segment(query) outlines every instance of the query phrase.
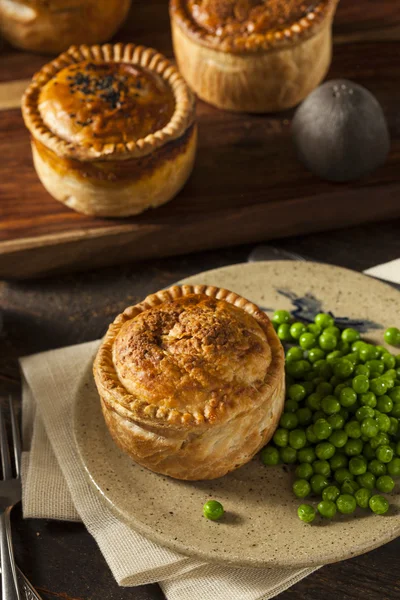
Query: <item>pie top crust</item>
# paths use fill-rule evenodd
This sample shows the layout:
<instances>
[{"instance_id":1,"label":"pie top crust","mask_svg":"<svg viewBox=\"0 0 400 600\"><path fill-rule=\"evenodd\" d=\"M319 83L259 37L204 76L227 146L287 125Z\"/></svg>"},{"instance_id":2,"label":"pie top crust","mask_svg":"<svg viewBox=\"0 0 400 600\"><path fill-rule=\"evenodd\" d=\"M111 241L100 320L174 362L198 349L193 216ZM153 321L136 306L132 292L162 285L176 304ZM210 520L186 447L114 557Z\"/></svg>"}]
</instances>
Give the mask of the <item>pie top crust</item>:
<instances>
[{"instance_id":1,"label":"pie top crust","mask_svg":"<svg viewBox=\"0 0 400 600\"><path fill-rule=\"evenodd\" d=\"M59 156L84 160L126 159L146 155L170 141L181 137L194 120L195 108L193 95L176 69L166 58L152 49L130 44L73 47L37 72L23 99L23 115L27 126L37 140L52 150Z\"/></svg>"},{"instance_id":2,"label":"pie top crust","mask_svg":"<svg viewBox=\"0 0 400 600\"><path fill-rule=\"evenodd\" d=\"M109 407L123 417L155 427L189 428L214 425L230 420L239 414L253 409L267 397L269 388L273 390L282 376L284 359L282 347L267 316L255 305L236 294L220 288L203 286L176 286L150 296L142 303L127 309L111 325L97 355L94 366L94 374L100 395Z\"/></svg>"},{"instance_id":3,"label":"pie top crust","mask_svg":"<svg viewBox=\"0 0 400 600\"><path fill-rule=\"evenodd\" d=\"M171 0L171 13L185 32L202 44L222 51L233 52L254 51L287 45L314 34L324 20L326 16L332 14L338 0L175 0Z\"/></svg>"}]
</instances>

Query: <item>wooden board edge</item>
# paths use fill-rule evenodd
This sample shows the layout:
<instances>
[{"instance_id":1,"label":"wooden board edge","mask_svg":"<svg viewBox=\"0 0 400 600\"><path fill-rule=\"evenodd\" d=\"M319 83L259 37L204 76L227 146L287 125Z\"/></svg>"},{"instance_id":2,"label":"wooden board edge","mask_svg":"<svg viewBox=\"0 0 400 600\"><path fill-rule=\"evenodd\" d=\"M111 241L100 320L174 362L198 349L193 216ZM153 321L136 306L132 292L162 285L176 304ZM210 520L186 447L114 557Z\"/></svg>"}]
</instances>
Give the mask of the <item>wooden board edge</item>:
<instances>
[{"instance_id":1,"label":"wooden board edge","mask_svg":"<svg viewBox=\"0 0 400 600\"><path fill-rule=\"evenodd\" d=\"M0 277L4 279L23 279L67 272L78 271L142 260L182 254L209 249L264 241L271 239L354 226L364 223L381 221L400 217L400 206L397 201L400 191L400 183L382 189L366 188L362 190L363 206L359 211L360 190L354 190L343 193L340 188L333 194L257 204L232 211L222 211L216 215L212 230L209 221L201 216L181 224L178 230L169 233L158 226L140 227L108 232L106 236L92 235L82 235L72 241L66 237L52 236L53 241L57 241L57 252L51 243L36 247L14 248L11 252L0 254ZM296 214L298 218L289 220L287 214Z\"/></svg>"}]
</instances>

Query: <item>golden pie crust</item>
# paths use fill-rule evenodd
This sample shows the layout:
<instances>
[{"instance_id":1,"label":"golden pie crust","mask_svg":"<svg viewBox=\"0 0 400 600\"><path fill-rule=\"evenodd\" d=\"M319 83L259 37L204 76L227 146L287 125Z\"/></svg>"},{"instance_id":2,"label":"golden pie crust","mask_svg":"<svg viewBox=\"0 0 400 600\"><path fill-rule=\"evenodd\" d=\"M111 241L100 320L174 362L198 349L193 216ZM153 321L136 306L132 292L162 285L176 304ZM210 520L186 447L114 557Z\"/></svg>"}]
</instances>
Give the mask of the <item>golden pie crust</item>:
<instances>
[{"instance_id":1,"label":"golden pie crust","mask_svg":"<svg viewBox=\"0 0 400 600\"><path fill-rule=\"evenodd\" d=\"M174 66L162 55L155 50L132 44L73 47L43 68L35 76L24 96L22 109L25 123L32 135L32 148L35 167L41 181L52 196L79 212L91 215L122 217L137 214L149 207L155 207L168 201L181 189L191 172L195 157L197 137L194 96Z\"/></svg>"},{"instance_id":2,"label":"golden pie crust","mask_svg":"<svg viewBox=\"0 0 400 600\"><path fill-rule=\"evenodd\" d=\"M70 46L84 43L88 45L105 42L113 36L125 19L131 4L131 0L0 0L0 33L16 47L36 52L56 54L65 50Z\"/></svg>"},{"instance_id":3,"label":"golden pie crust","mask_svg":"<svg viewBox=\"0 0 400 600\"><path fill-rule=\"evenodd\" d=\"M331 61L332 42L331 27L338 0L316 0L307 2L303 0L170 0L170 13L175 55L181 72L191 87L200 98L218 107L234 111L263 112L282 110L295 106L313 90L325 76Z\"/></svg>"},{"instance_id":4,"label":"golden pie crust","mask_svg":"<svg viewBox=\"0 0 400 600\"><path fill-rule=\"evenodd\" d=\"M153 471L179 479L200 480L220 477L248 462L272 437L280 418L284 401L284 352L270 320L256 305L230 291L217 287L201 285L176 286L149 296L141 303L126 309L110 326L94 361L94 375L106 424L116 444L139 464Z\"/></svg>"}]
</instances>

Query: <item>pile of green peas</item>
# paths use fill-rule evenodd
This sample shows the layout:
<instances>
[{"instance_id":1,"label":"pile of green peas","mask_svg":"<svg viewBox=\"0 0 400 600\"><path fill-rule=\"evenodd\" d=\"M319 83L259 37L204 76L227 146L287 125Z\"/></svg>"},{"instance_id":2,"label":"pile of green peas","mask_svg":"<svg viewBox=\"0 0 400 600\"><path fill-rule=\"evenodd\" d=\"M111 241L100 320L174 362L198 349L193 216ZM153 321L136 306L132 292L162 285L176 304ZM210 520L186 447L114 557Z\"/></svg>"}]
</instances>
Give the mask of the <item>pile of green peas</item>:
<instances>
[{"instance_id":1,"label":"pile of green peas","mask_svg":"<svg viewBox=\"0 0 400 600\"><path fill-rule=\"evenodd\" d=\"M385 514L389 508L388 499L378 493L391 493L395 485L394 478L400 477L400 355L395 356L385 348L361 340L359 332L352 328L340 329L331 314L319 313L312 324L294 322L289 312L277 309L272 318L274 327L286 350L286 401L279 425L271 441L261 452L262 463L270 466L282 463L295 466L296 479L293 483L293 492L297 498L304 499L313 495L318 501L316 510L311 504L300 504L297 515L304 522L311 523L318 513L329 520L338 513L351 514L359 507L370 510L376 514ZM400 346L400 331L394 326L385 331L385 340L388 344Z\"/></svg>"}]
</instances>

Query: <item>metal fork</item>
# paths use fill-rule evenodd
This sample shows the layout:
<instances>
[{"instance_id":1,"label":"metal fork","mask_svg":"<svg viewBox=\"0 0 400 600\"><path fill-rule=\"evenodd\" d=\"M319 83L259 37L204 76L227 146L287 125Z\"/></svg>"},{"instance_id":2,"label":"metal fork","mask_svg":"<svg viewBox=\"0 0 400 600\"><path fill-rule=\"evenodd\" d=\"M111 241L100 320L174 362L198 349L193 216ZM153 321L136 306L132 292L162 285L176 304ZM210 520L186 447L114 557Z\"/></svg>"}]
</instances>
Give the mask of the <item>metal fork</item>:
<instances>
[{"instance_id":1,"label":"metal fork","mask_svg":"<svg viewBox=\"0 0 400 600\"><path fill-rule=\"evenodd\" d=\"M0 447L3 478L0 482L0 543L2 586L2 600L21 600L20 588L23 591L25 598L40 599L36 592L19 570L17 579L17 569L14 558L12 543L10 516L13 506L21 500L22 492L20 475L21 455L21 448L18 425L11 396L9 396L9 407L11 420L13 455L13 461L15 469L15 477L13 473L3 408L0 404Z\"/></svg>"}]
</instances>

